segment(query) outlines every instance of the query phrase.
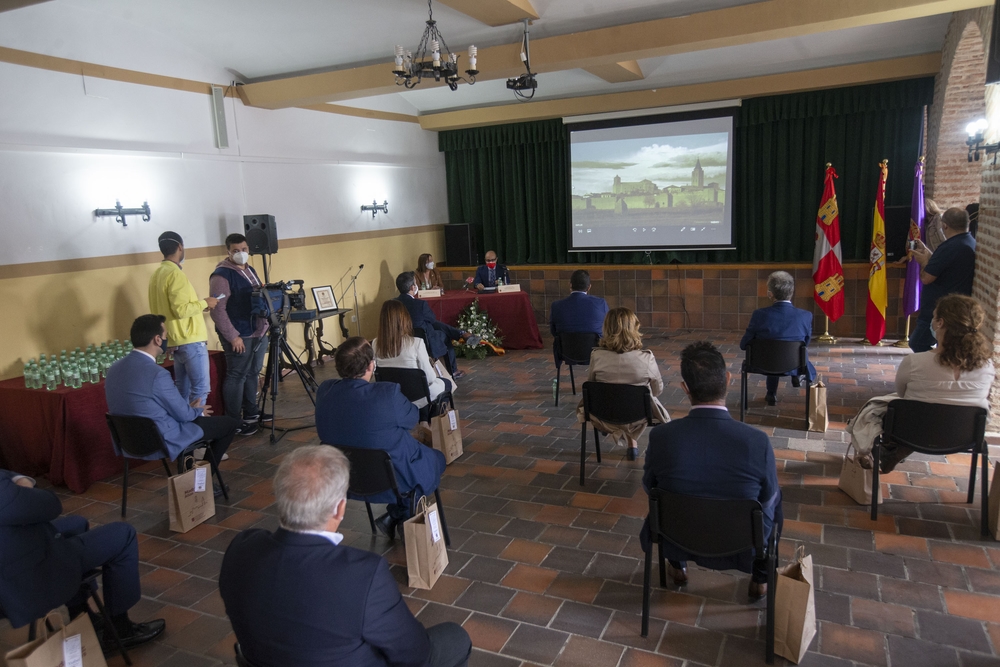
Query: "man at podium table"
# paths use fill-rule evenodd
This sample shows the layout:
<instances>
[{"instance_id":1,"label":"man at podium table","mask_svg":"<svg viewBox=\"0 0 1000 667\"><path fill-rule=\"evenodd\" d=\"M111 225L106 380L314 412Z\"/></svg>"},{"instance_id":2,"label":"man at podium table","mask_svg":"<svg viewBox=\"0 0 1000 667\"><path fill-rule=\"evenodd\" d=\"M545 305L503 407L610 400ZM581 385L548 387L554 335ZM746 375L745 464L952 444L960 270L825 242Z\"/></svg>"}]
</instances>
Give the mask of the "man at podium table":
<instances>
[{"instance_id":1,"label":"man at podium table","mask_svg":"<svg viewBox=\"0 0 1000 667\"><path fill-rule=\"evenodd\" d=\"M485 260L487 264L478 266L474 280L474 285L476 289L481 291L487 288L495 288L500 280L505 284L510 284L509 273L506 266L498 264L496 251L491 250L486 253Z\"/></svg>"}]
</instances>

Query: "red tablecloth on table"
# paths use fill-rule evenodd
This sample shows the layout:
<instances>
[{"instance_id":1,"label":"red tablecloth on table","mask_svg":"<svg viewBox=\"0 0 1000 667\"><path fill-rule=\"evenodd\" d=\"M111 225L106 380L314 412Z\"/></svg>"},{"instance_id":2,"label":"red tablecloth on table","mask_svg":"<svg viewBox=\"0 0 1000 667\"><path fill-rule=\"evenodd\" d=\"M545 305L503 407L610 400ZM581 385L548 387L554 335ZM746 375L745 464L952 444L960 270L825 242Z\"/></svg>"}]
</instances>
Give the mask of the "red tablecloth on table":
<instances>
[{"instance_id":1,"label":"red tablecloth on table","mask_svg":"<svg viewBox=\"0 0 1000 667\"><path fill-rule=\"evenodd\" d=\"M25 388L23 376L0 382L0 466L30 476L46 476L53 485L64 485L76 493L83 493L94 482L120 473L123 469L122 459L114 454L110 436L105 419L107 408L104 381L74 389L61 387L53 391ZM221 392L221 383L225 376L225 358L222 352L209 352L211 391L208 401L217 414L224 414Z\"/></svg>"},{"instance_id":2,"label":"red tablecloth on table","mask_svg":"<svg viewBox=\"0 0 1000 667\"><path fill-rule=\"evenodd\" d=\"M529 295L523 292L481 294L465 291L448 291L441 297L425 299L439 320L453 326L457 326L458 314L477 298L481 307L497 325L503 337L503 348L508 349L542 349L542 341L532 307Z\"/></svg>"}]
</instances>

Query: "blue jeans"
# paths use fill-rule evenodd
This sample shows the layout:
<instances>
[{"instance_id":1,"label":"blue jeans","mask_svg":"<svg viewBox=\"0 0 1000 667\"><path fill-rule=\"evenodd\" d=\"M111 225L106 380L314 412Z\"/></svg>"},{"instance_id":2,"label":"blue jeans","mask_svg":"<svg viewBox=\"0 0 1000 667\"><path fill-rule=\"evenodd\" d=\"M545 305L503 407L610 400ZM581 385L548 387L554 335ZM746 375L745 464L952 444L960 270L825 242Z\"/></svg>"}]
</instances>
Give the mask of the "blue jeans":
<instances>
[{"instance_id":1,"label":"blue jeans","mask_svg":"<svg viewBox=\"0 0 1000 667\"><path fill-rule=\"evenodd\" d=\"M179 346L174 349L174 381L180 395L189 403L200 399L203 405L210 391L210 381L207 342L196 342Z\"/></svg>"},{"instance_id":2,"label":"blue jeans","mask_svg":"<svg viewBox=\"0 0 1000 667\"><path fill-rule=\"evenodd\" d=\"M257 413L258 379L268 348L268 337L241 337L245 348L243 353L236 353L229 341L219 338L226 357L227 370L223 386L223 394L226 416L241 420L250 418Z\"/></svg>"}]
</instances>

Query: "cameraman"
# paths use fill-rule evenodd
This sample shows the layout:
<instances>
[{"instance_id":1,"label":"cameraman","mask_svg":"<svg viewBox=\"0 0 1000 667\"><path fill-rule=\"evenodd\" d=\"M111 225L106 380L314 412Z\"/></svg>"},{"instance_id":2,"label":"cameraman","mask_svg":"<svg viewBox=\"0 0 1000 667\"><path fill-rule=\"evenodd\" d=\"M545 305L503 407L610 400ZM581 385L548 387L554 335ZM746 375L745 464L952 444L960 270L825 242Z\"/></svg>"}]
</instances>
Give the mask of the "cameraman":
<instances>
[{"instance_id":1,"label":"cameraman","mask_svg":"<svg viewBox=\"0 0 1000 667\"><path fill-rule=\"evenodd\" d=\"M270 415L259 415L257 405L258 379L268 347L265 335L268 329L268 319L251 315L251 295L254 289L261 287L262 283L255 271L248 263L250 250L243 234L235 233L226 237L227 258L219 262L210 278L210 293L219 299L224 307L212 309L211 314L226 357L227 371L223 386L223 395L226 415L241 421L240 435L250 435L256 432L261 417L268 422Z\"/></svg>"}]
</instances>

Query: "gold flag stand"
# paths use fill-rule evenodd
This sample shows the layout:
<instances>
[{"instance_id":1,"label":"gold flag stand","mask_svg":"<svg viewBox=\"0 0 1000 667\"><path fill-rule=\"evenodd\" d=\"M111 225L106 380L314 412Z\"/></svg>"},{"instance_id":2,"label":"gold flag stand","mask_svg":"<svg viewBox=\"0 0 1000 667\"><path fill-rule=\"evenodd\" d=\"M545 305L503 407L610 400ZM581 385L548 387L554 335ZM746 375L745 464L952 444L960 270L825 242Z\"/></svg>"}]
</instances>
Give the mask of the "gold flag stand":
<instances>
[{"instance_id":1,"label":"gold flag stand","mask_svg":"<svg viewBox=\"0 0 1000 667\"><path fill-rule=\"evenodd\" d=\"M826 316L825 329L824 334L820 336L816 339L818 343L829 344L835 344L838 340L829 333L829 329L830 321L828 316Z\"/></svg>"},{"instance_id":2,"label":"gold flag stand","mask_svg":"<svg viewBox=\"0 0 1000 667\"><path fill-rule=\"evenodd\" d=\"M906 317L905 332L904 337L900 340L895 343L893 347L902 348L909 348L910 322L910 317L908 314Z\"/></svg>"}]
</instances>

